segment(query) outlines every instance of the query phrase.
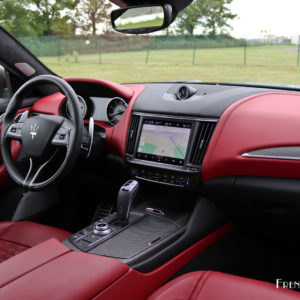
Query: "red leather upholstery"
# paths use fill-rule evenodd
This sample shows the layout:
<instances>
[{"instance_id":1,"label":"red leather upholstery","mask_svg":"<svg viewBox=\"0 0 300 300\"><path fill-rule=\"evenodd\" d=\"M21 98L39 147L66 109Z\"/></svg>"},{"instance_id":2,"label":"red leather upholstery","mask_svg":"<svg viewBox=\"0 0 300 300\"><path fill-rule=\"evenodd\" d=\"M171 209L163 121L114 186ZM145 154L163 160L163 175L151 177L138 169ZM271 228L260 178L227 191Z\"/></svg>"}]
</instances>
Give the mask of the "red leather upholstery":
<instances>
[{"instance_id":1,"label":"red leather upholstery","mask_svg":"<svg viewBox=\"0 0 300 300\"><path fill-rule=\"evenodd\" d=\"M26 274L55 259L71 251L70 249L65 246L60 242L53 238L41 243L34 247L30 248L23 252L1 263L0 264L0 289L4 286Z\"/></svg>"},{"instance_id":2,"label":"red leather upholstery","mask_svg":"<svg viewBox=\"0 0 300 300\"><path fill-rule=\"evenodd\" d=\"M61 241L71 235L71 234L65 231L55 228L31 222L24 221L20 222L14 222L8 221L6 222L0 222L0 263L11 257L16 255L23 251L36 245L53 237Z\"/></svg>"},{"instance_id":3,"label":"red leather upholstery","mask_svg":"<svg viewBox=\"0 0 300 300\"><path fill-rule=\"evenodd\" d=\"M58 300L74 300L93 299L98 295L123 277L129 270L129 266L117 260L97 255L74 251L71 250L56 239L52 238L19 254L0 264L0 299L49 300L55 299ZM122 298L109 298L112 299L123 299Z\"/></svg>"},{"instance_id":4,"label":"red leather upholstery","mask_svg":"<svg viewBox=\"0 0 300 300\"><path fill-rule=\"evenodd\" d=\"M128 272L129 268L127 265L117 260L97 255L74 251L70 251L42 265L11 281L0 289L0 299L49 300L77 300L92 299L121 278ZM121 300L122 298L112 298L109 300ZM44 250L41 249L40 255L44 255ZM27 252L37 247L20 254L21 257ZM2 263L6 265L10 260ZM134 290L131 291L134 295ZM13 260L18 257L10 259Z\"/></svg>"},{"instance_id":5,"label":"red leather upholstery","mask_svg":"<svg viewBox=\"0 0 300 300\"><path fill-rule=\"evenodd\" d=\"M11 257L16 255L28 249L28 247L14 243L9 242L0 240L0 263L6 260Z\"/></svg>"},{"instance_id":6,"label":"red leather upholstery","mask_svg":"<svg viewBox=\"0 0 300 300\"><path fill-rule=\"evenodd\" d=\"M286 289L280 288L277 289L275 285L255 280L214 272L208 271L206 272L196 272L187 274L176 279L163 286L152 295L148 300L170 300L174 299L179 300L236 300L285 300L300 300L300 293Z\"/></svg>"}]
</instances>

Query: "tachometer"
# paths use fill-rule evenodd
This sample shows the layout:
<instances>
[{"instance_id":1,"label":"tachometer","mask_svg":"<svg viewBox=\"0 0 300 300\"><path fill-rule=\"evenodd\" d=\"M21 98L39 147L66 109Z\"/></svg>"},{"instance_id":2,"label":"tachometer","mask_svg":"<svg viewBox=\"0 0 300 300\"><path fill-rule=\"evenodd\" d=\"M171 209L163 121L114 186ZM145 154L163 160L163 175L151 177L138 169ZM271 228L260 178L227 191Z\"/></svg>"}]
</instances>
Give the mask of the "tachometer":
<instances>
[{"instance_id":1,"label":"tachometer","mask_svg":"<svg viewBox=\"0 0 300 300\"><path fill-rule=\"evenodd\" d=\"M77 95L79 102L82 115L83 120L84 119L87 113L87 105L85 101L82 96ZM68 116L71 120L71 116L69 108L69 100L67 103L66 110Z\"/></svg>"},{"instance_id":2,"label":"tachometer","mask_svg":"<svg viewBox=\"0 0 300 300\"><path fill-rule=\"evenodd\" d=\"M120 120L127 107L127 103L121 98L117 98L114 98L108 103L107 108L107 117L111 125L116 125Z\"/></svg>"}]
</instances>

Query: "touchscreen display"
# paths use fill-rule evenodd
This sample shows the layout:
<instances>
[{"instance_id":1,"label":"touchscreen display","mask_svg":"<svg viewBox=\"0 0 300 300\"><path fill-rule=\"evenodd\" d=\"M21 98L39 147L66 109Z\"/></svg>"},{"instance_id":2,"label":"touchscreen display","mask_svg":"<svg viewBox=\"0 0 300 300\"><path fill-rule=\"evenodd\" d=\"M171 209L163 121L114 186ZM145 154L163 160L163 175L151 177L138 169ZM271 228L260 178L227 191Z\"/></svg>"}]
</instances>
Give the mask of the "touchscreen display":
<instances>
[{"instance_id":1,"label":"touchscreen display","mask_svg":"<svg viewBox=\"0 0 300 300\"><path fill-rule=\"evenodd\" d=\"M180 122L155 120L144 120L136 157L143 159L172 164L183 165L187 150L192 124Z\"/></svg>"}]
</instances>

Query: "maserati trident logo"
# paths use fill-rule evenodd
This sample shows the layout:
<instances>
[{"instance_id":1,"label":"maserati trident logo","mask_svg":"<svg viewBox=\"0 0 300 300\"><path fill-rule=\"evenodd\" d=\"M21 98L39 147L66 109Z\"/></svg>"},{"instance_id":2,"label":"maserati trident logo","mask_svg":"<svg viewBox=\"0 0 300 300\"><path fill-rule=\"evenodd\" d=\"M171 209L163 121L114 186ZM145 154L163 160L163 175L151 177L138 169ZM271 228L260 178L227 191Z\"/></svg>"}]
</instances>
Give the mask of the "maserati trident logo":
<instances>
[{"instance_id":1,"label":"maserati trident logo","mask_svg":"<svg viewBox=\"0 0 300 300\"><path fill-rule=\"evenodd\" d=\"M36 123L33 125L31 125L31 129L30 134L32 138L32 140L36 137L38 129L39 129L39 127Z\"/></svg>"}]
</instances>

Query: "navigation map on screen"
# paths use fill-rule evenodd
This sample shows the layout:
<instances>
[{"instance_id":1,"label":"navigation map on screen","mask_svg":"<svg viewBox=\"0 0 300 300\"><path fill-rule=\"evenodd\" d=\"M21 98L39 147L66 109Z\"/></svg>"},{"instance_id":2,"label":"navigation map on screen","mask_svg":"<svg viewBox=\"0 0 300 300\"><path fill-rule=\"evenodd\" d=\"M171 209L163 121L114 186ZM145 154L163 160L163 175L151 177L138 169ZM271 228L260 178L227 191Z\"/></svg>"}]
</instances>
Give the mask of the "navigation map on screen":
<instances>
[{"instance_id":1,"label":"navigation map on screen","mask_svg":"<svg viewBox=\"0 0 300 300\"><path fill-rule=\"evenodd\" d=\"M191 128L191 124L169 123L165 123L162 125L156 123L163 123L161 122L150 121L148 122L146 121L143 125L142 131L137 152L147 154L166 157L174 158L183 160L185 159Z\"/></svg>"}]
</instances>

